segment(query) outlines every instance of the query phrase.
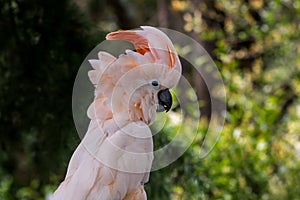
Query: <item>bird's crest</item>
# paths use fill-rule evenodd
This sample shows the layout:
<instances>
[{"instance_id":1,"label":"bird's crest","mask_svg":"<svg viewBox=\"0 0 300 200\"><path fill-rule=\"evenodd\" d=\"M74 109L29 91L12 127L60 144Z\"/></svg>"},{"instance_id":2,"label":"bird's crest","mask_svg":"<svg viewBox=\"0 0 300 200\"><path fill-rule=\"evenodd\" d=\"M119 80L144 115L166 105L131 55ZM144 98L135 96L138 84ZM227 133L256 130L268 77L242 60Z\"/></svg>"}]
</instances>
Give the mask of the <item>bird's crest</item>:
<instances>
[{"instance_id":1,"label":"bird's crest","mask_svg":"<svg viewBox=\"0 0 300 200\"><path fill-rule=\"evenodd\" d=\"M150 76L159 79L161 84L167 88L171 88L176 85L181 75L181 66L179 58L171 41L163 32L155 28L148 26L142 26L141 29L133 30L122 30L110 33L106 37L107 40L125 40L131 42L137 51L127 50L117 58L106 52L102 51L98 52L98 59L94 59L88 60L94 69L88 72L88 74L91 81L95 86L95 99L101 99L101 101L97 101L92 104L89 110L88 114L90 118L106 119L112 117L111 108L108 102L110 102L117 83L123 75L127 73L127 77L132 76L124 86L124 92L126 88L129 92L129 85L139 85L137 81L143 81L145 78ZM98 117L94 113L90 113L96 110L107 110L103 113L101 112L97 113ZM135 73L130 75L129 75L128 71L135 69ZM139 66L147 66L146 68L136 68Z\"/></svg>"},{"instance_id":2,"label":"bird's crest","mask_svg":"<svg viewBox=\"0 0 300 200\"><path fill-rule=\"evenodd\" d=\"M171 41L164 33L157 29L149 26L141 26L142 30L122 30L110 33L106 37L107 40L125 40L131 42L135 47L137 52L143 55L147 53L151 54L155 60L159 60L163 59L168 62L166 63L172 69L176 63L177 54L173 45Z\"/></svg>"}]
</instances>

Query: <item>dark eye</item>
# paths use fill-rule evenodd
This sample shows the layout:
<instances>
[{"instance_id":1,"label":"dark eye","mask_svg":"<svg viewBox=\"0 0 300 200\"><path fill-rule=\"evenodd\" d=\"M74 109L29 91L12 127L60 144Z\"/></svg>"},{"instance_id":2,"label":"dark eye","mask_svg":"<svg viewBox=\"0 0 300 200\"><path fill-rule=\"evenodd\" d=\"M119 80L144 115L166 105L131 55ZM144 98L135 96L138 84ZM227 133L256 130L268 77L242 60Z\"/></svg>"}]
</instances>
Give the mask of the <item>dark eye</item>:
<instances>
[{"instance_id":1,"label":"dark eye","mask_svg":"<svg viewBox=\"0 0 300 200\"><path fill-rule=\"evenodd\" d=\"M148 83L155 89L159 89L160 85L159 81L157 79L153 79Z\"/></svg>"}]
</instances>

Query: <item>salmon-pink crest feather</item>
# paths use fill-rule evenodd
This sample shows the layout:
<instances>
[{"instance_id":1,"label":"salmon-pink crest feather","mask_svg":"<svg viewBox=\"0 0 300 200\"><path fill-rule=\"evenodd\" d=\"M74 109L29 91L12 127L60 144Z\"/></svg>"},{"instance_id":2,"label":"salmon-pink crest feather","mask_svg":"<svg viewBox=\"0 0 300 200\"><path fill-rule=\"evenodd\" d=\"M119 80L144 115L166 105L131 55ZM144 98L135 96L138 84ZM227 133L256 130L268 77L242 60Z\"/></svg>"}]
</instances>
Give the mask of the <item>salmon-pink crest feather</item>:
<instances>
[{"instance_id":1,"label":"salmon-pink crest feather","mask_svg":"<svg viewBox=\"0 0 300 200\"><path fill-rule=\"evenodd\" d=\"M176 60L177 54L173 45L169 38L163 33L159 30L152 27L146 26L141 26L142 30L122 30L115 32L109 33L106 37L106 39L111 40L125 40L131 42L135 47L137 51L138 52L144 55L148 52L150 52L157 59L161 59L161 55L156 51L166 51L162 53L167 53L167 54L169 58L167 59L169 67L172 68L174 67Z\"/></svg>"},{"instance_id":2,"label":"salmon-pink crest feather","mask_svg":"<svg viewBox=\"0 0 300 200\"><path fill-rule=\"evenodd\" d=\"M109 33L106 38L106 39L111 40L125 40L130 42L133 43L137 51L138 52L144 55L145 53L150 51L149 49L148 40L144 37L143 36L138 34L136 31L128 30L120 30L120 31Z\"/></svg>"}]
</instances>

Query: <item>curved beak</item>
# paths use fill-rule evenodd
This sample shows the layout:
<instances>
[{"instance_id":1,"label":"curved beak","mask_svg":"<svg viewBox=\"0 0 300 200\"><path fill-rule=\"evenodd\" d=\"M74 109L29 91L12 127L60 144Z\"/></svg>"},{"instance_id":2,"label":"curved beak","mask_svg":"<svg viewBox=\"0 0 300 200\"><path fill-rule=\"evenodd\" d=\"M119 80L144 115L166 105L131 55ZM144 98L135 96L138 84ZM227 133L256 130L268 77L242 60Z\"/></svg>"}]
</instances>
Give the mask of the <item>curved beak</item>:
<instances>
[{"instance_id":1,"label":"curved beak","mask_svg":"<svg viewBox=\"0 0 300 200\"><path fill-rule=\"evenodd\" d=\"M161 112L165 110L167 112L171 109L172 103L172 97L170 91L169 93L169 89L165 89L160 91L159 91L157 95L158 95L158 100L159 105L157 109L158 112Z\"/></svg>"}]
</instances>

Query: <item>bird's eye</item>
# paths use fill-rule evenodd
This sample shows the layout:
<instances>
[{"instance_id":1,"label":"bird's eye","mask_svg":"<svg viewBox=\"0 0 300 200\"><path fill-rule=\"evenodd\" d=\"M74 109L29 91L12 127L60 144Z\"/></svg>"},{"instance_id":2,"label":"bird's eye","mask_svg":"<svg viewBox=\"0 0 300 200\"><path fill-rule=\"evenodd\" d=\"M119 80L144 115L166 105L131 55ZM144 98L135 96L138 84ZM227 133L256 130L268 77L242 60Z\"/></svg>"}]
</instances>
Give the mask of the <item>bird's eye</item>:
<instances>
[{"instance_id":1,"label":"bird's eye","mask_svg":"<svg viewBox=\"0 0 300 200\"><path fill-rule=\"evenodd\" d=\"M153 79L148 83L155 89L159 89L160 88L160 84L158 80L157 79Z\"/></svg>"}]
</instances>

